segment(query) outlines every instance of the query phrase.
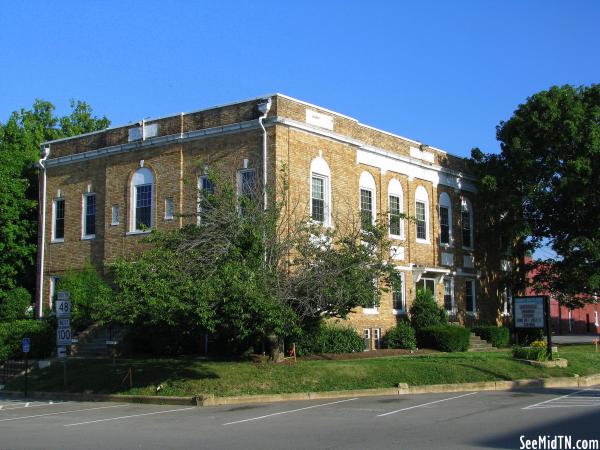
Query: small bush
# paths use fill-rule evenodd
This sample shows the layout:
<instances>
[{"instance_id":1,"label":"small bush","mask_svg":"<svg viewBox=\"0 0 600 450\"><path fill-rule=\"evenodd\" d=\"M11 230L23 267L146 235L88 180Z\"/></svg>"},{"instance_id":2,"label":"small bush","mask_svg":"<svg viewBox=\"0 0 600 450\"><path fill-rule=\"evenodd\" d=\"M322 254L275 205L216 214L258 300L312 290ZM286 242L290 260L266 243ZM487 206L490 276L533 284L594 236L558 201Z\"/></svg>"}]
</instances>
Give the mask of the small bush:
<instances>
[{"instance_id":1,"label":"small bush","mask_svg":"<svg viewBox=\"0 0 600 450\"><path fill-rule=\"evenodd\" d=\"M428 327L417 331L417 340L420 347L431 348L446 352L460 352L468 350L469 344L470 331L463 327L447 325L435 325L437 326Z\"/></svg>"},{"instance_id":2,"label":"small bush","mask_svg":"<svg viewBox=\"0 0 600 450\"><path fill-rule=\"evenodd\" d=\"M437 325L446 325L448 321L447 314L443 307L438 306L433 297L432 293L426 290L419 289L417 292L416 298L410 308L410 322L414 329L418 331L425 328Z\"/></svg>"},{"instance_id":3,"label":"small bush","mask_svg":"<svg viewBox=\"0 0 600 450\"><path fill-rule=\"evenodd\" d=\"M0 361L8 359L21 359L22 355L21 344L23 337L30 337L30 349L29 358L43 358L48 356L52 353L56 339L54 329L47 321L27 320L19 320L5 323L0 323Z\"/></svg>"},{"instance_id":4,"label":"small bush","mask_svg":"<svg viewBox=\"0 0 600 450\"><path fill-rule=\"evenodd\" d=\"M415 331L408 322L401 321L394 327L388 330L384 336L384 343L387 348L398 349L416 349L416 338Z\"/></svg>"},{"instance_id":5,"label":"small bush","mask_svg":"<svg viewBox=\"0 0 600 450\"><path fill-rule=\"evenodd\" d=\"M298 356L310 354L329 353L344 353L359 352L364 350L364 340L353 328L340 326L326 325L322 324L312 329L304 331L298 339L296 347Z\"/></svg>"},{"instance_id":6,"label":"small bush","mask_svg":"<svg viewBox=\"0 0 600 450\"><path fill-rule=\"evenodd\" d=\"M517 331L518 344L522 346L528 346L533 342L544 338L544 330L537 328L535 329L521 329Z\"/></svg>"},{"instance_id":7,"label":"small bush","mask_svg":"<svg viewBox=\"0 0 600 450\"><path fill-rule=\"evenodd\" d=\"M499 348L508 347L510 339L509 329L507 327L487 326L478 326L472 328L471 331L483 339L491 343L495 347Z\"/></svg>"},{"instance_id":8,"label":"small bush","mask_svg":"<svg viewBox=\"0 0 600 450\"><path fill-rule=\"evenodd\" d=\"M517 358L530 360L537 361L544 361L548 360L548 355L546 342L537 340L531 343L531 346L529 347L514 346L512 350L513 357Z\"/></svg>"}]
</instances>

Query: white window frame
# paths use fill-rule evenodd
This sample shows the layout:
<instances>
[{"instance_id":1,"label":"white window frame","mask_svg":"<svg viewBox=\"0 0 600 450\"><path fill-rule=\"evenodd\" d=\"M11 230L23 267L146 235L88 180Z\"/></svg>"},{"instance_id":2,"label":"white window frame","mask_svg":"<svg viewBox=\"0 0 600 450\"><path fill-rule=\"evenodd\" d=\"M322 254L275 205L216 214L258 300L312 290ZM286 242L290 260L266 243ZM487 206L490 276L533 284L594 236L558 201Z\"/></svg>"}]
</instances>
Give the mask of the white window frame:
<instances>
[{"instance_id":1,"label":"white window frame","mask_svg":"<svg viewBox=\"0 0 600 450\"><path fill-rule=\"evenodd\" d=\"M366 315L375 315L379 314L379 310L378 306L373 306L375 307L363 307L363 314ZM375 277L373 280L373 286L377 286L378 281ZM375 298L375 296L374 295L373 302L374 304L378 302L376 301L380 299L379 298Z\"/></svg>"},{"instance_id":2,"label":"white window frame","mask_svg":"<svg viewBox=\"0 0 600 450\"><path fill-rule=\"evenodd\" d=\"M95 234L86 234L87 222L87 198L91 196L96 197L96 211L94 215L94 220L96 219L97 209L98 209L97 198L96 194L92 192L88 193L84 193L82 196L82 207L81 230L81 239L86 240L95 239L96 235ZM94 229L96 229L96 222L94 225Z\"/></svg>"},{"instance_id":3,"label":"white window frame","mask_svg":"<svg viewBox=\"0 0 600 450\"><path fill-rule=\"evenodd\" d=\"M444 307L447 313L452 313L453 315L456 311L455 296L455 287L454 278L450 277L444 277L444 283L443 281L444 291ZM450 283L451 308L452 309L446 309L446 303L445 299L446 295L446 282Z\"/></svg>"},{"instance_id":4,"label":"white window frame","mask_svg":"<svg viewBox=\"0 0 600 450\"><path fill-rule=\"evenodd\" d=\"M60 243L64 242L66 214L66 203L64 198L58 197L53 200L52 205L52 225L51 229L52 233L51 238L51 243ZM56 238L56 226L57 222L56 211L56 205L58 201L63 201L63 238Z\"/></svg>"},{"instance_id":5,"label":"white window frame","mask_svg":"<svg viewBox=\"0 0 600 450\"><path fill-rule=\"evenodd\" d=\"M425 212L425 239L419 238L417 236L417 229L418 225L415 221L415 238L417 243L426 244L430 244L430 227L429 196L426 189L421 185L416 188L415 194L415 218L416 214L417 203L423 203Z\"/></svg>"},{"instance_id":6,"label":"white window frame","mask_svg":"<svg viewBox=\"0 0 600 450\"><path fill-rule=\"evenodd\" d=\"M402 304L403 308L402 309L398 309L394 308L394 301L393 296L395 291L393 285L391 290L392 298L392 311L394 315L403 315L407 314L406 299L406 292L405 275L404 273L400 273L401 283L402 283L401 290L402 300Z\"/></svg>"},{"instance_id":7,"label":"white window frame","mask_svg":"<svg viewBox=\"0 0 600 450\"><path fill-rule=\"evenodd\" d=\"M461 202L461 234L462 248L468 250L473 250L475 246L474 243L474 223L473 210L472 205L469 199L463 198ZM463 229L464 229L463 225L462 212L469 212L469 224L470 230L469 229L471 244L472 245L468 246L464 246L463 233Z\"/></svg>"},{"instance_id":8,"label":"white window frame","mask_svg":"<svg viewBox=\"0 0 600 450\"><path fill-rule=\"evenodd\" d=\"M204 190L203 185L205 181L211 181L209 175L204 175L199 175L197 179L197 190L198 194L197 203L197 224L199 225L201 221L202 207L202 198ZM213 192L214 190L214 183L213 185Z\"/></svg>"},{"instance_id":9,"label":"white window frame","mask_svg":"<svg viewBox=\"0 0 600 450\"><path fill-rule=\"evenodd\" d=\"M143 166L142 168L137 169L132 178L130 189L130 215L129 232L126 234L147 234L154 228L155 224L154 213L155 215L156 182L154 174L152 170ZM137 219L136 215L137 197L137 187L143 186L150 185L151 189L150 226L147 230L138 229L136 226Z\"/></svg>"},{"instance_id":10,"label":"white window frame","mask_svg":"<svg viewBox=\"0 0 600 450\"><path fill-rule=\"evenodd\" d=\"M174 201L172 197L170 197L165 199L165 213L164 220L167 221L173 220L174 216Z\"/></svg>"},{"instance_id":11,"label":"white window frame","mask_svg":"<svg viewBox=\"0 0 600 450\"><path fill-rule=\"evenodd\" d=\"M319 222L312 219L312 212L313 186L312 181L314 177L320 178L324 180L323 190L324 198L324 219L322 223L324 227L329 227L332 225L331 214L331 172L327 162L320 156L311 161L309 181L309 200L310 198L309 210L311 221Z\"/></svg>"},{"instance_id":12,"label":"white window frame","mask_svg":"<svg viewBox=\"0 0 600 450\"><path fill-rule=\"evenodd\" d=\"M57 283L60 278L61 277L55 276L54 275L49 277L50 278L49 289L49 299L48 301L49 309L52 309L53 303L53 299L56 292Z\"/></svg>"},{"instance_id":13,"label":"white window frame","mask_svg":"<svg viewBox=\"0 0 600 450\"><path fill-rule=\"evenodd\" d=\"M424 288L427 289L427 281L431 281L433 285L433 289L432 294L434 299L437 303L436 296L436 280L435 278L422 277L419 281L415 283L415 294L418 287L418 283L422 282L423 280Z\"/></svg>"},{"instance_id":14,"label":"white window frame","mask_svg":"<svg viewBox=\"0 0 600 450\"><path fill-rule=\"evenodd\" d=\"M390 198L393 196L398 198L399 202L399 213L403 214L404 210L403 193L402 187L398 179L392 178L388 185L388 223L391 219L391 203ZM405 239L404 223L404 219L400 218L400 234L396 235L391 233L390 227L388 227L389 237L394 239L403 240Z\"/></svg>"},{"instance_id":15,"label":"white window frame","mask_svg":"<svg viewBox=\"0 0 600 450\"><path fill-rule=\"evenodd\" d=\"M120 213L119 206L118 204L114 204L112 205L111 206L111 226L114 226L119 225L120 221Z\"/></svg>"},{"instance_id":16,"label":"white window frame","mask_svg":"<svg viewBox=\"0 0 600 450\"><path fill-rule=\"evenodd\" d=\"M449 248L453 247L454 242L453 235L453 223L452 204L451 199L448 193L442 192L439 197L439 204L438 209L440 232L440 245ZM442 236L441 232L442 222L441 209L442 207L447 208L448 212L448 243L442 243Z\"/></svg>"},{"instance_id":17,"label":"white window frame","mask_svg":"<svg viewBox=\"0 0 600 450\"><path fill-rule=\"evenodd\" d=\"M373 338L374 350L379 350L382 342L382 337L381 328L374 328L373 331Z\"/></svg>"},{"instance_id":18,"label":"white window frame","mask_svg":"<svg viewBox=\"0 0 600 450\"><path fill-rule=\"evenodd\" d=\"M371 225L375 224L375 220L377 213L377 208L376 185L374 177L367 171L363 171L360 176L359 181L358 201L360 222L362 227L362 219L361 196L361 191L363 190L371 192Z\"/></svg>"},{"instance_id":19,"label":"white window frame","mask_svg":"<svg viewBox=\"0 0 600 450\"><path fill-rule=\"evenodd\" d=\"M364 351L370 351L371 349L371 329L369 328L364 328L363 331L363 342L368 342L368 348L365 348Z\"/></svg>"},{"instance_id":20,"label":"white window frame","mask_svg":"<svg viewBox=\"0 0 600 450\"><path fill-rule=\"evenodd\" d=\"M470 315L476 315L477 313L477 308L476 287L475 280L465 280L465 309L467 314ZM466 296L467 288L467 283L471 283L471 293L473 301L473 310L467 310L467 300Z\"/></svg>"}]
</instances>

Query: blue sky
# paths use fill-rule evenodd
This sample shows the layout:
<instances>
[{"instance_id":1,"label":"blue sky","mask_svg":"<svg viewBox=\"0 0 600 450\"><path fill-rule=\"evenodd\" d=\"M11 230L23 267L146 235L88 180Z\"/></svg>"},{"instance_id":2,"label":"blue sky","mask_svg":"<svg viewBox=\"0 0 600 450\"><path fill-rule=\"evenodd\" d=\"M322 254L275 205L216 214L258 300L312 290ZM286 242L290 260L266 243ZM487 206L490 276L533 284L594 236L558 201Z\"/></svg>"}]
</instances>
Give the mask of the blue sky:
<instances>
[{"instance_id":1,"label":"blue sky","mask_svg":"<svg viewBox=\"0 0 600 450\"><path fill-rule=\"evenodd\" d=\"M494 127L531 94L555 84L589 84L600 81L599 1L507 1L440 2L364 1L240 2L146 1L105 1L53 1L4 2L0 19L0 41L4 53L0 63L0 121L5 121L12 110L30 106L36 97L54 102L59 113L67 113L69 98L87 100L98 114L107 116L116 125L151 117L198 109L278 91L354 117L360 122L419 140L465 157L475 145L486 151L498 151Z\"/></svg>"}]
</instances>

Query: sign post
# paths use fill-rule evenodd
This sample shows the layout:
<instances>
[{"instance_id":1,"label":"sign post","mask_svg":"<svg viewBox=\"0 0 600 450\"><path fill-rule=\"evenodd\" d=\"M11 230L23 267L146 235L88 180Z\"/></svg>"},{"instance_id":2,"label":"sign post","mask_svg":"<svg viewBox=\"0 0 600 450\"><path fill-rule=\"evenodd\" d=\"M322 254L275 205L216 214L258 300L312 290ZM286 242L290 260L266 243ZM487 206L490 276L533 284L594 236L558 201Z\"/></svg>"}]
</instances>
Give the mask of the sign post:
<instances>
[{"instance_id":1,"label":"sign post","mask_svg":"<svg viewBox=\"0 0 600 450\"><path fill-rule=\"evenodd\" d=\"M520 329L542 329L546 332L547 340L547 350L549 359L552 359L552 345L550 319L550 305L548 296L523 296L513 298L514 304L514 323L515 333Z\"/></svg>"},{"instance_id":2,"label":"sign post","mask_svg":"<svg viewBox=\"0 0 600 450\"><path fill-rule=\"evenodd\" d=\"M72 342L72 337L70 325L71 309L70 295L68 291L59 291L57 294L56 310L57 324L57 338L56 342L57 348L57 354L58 358L64 359L63 368L64 366L64 385L66 388L67 382L67 346L70 346Z\"/></svg>"},{"instance_id":3,"label":"sign post","mask_svg":"<svg viewBox=\"0 0 600 450\"><path fill-rule=\"evenodd\" d=\"M25 336L22 340L22 350L25 356L25 379L24 396L27 397L28 395L28 355L30 351L30 338Z\"/></svg>"}]
</instances>

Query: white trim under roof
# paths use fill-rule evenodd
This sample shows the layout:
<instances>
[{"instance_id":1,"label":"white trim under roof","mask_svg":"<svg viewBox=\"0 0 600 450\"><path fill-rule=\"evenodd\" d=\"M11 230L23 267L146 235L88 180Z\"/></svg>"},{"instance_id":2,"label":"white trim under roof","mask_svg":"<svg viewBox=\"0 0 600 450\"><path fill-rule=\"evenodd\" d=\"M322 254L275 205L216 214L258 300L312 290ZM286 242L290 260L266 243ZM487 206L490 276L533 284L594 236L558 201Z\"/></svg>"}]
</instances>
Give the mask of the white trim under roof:
<instances>
[{"instance_id":1,"label":"white trim under roof","mask_svg":"<svg viewBox=\"0 0 600 450\"><path fill-rule=\"evenodd\" d=\"M142 119L146 122L151 122L168 118L199 113L212 110L260 100L275 97L280 97L303 105L309 107L317 109L357 123L359 125L372 130L397 138L419 145L423 144L422 142L412 139L368 125L362 123L354 118L326 108L280 93L273 93L243 100L225 103L186 112L182 112L174 114L165 115ZM108 127L104 129L74 136L43 142L41 145L56 143L101 133L105 131L132 126L140 123L142 120L130 122L122 125ZM429 148L444 154L449 154L444 150L433 146L429 146Z\"/></svg>"}]
</instances>

